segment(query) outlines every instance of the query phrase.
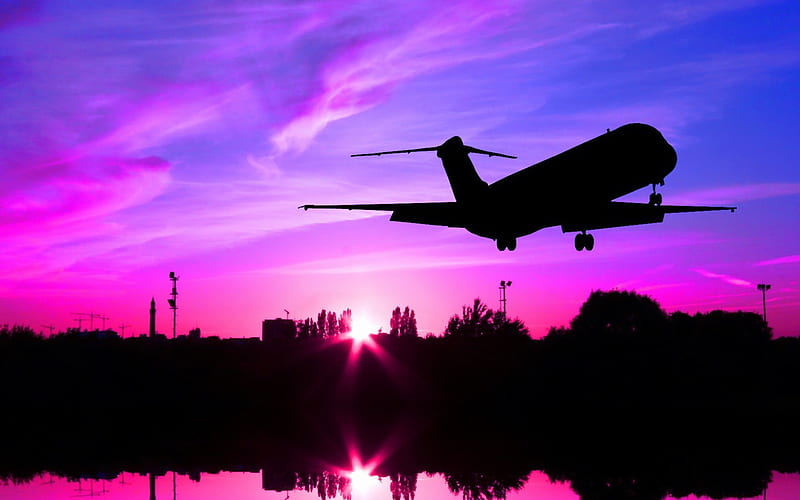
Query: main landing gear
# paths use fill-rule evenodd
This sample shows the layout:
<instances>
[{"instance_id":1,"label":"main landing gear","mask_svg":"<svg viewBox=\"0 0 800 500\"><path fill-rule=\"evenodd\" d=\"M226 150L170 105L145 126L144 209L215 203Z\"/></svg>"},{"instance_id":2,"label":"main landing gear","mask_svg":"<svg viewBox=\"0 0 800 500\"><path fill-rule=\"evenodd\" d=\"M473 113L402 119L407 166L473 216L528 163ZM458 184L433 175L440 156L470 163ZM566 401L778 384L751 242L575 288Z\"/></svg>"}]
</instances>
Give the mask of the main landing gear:
<instances>
[{"instance_id":1,"label":"main landing gear","mask_svg":"<svg viewBox=\"0 0 800 500\"><path fill-rule=\"evenodd\" d=\"M517 245L516 238L497 238L496 243L499 251L503 251L507 249L510 251L514 251Z\"/></svg>"},{"instance_id":2,"label":"main landing gear","mask_svg":"<svg viewBox=\"0 0 800 500\"><path fill-rule=\"evenodd\" d=\"M577 251L585 250L589 251L593 250L594 246L594 239L592 235L588 234L584 230L584 232L576 234L575 239L575 247Z\"/></svg>"},{"instance_id":3,"label":"main landing gear","mask_svg":"<svg viewBox=\"0 0 800 500\"><path fill-rule=\"evenodd\" d=\"M657 184L661 186L665 185L662 179L659 183L652 183L653 191L650 195L649 200L649 204L653 206L661 206L663 199L661 194L656 192L656 188Z\"/></svg>"}]
</instances>

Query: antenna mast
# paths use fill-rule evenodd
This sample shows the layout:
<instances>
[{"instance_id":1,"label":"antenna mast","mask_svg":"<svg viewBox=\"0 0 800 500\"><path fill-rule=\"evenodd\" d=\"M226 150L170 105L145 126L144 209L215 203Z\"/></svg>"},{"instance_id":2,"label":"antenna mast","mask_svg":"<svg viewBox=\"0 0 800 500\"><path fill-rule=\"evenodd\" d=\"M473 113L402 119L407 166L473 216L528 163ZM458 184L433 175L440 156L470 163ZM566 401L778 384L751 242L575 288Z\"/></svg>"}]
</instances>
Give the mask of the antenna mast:
<instances>
[{"instance_id":1,"label":"antenna mast","mask_svg":"<svg viewBox=\"0 0 800 500\"><path fill-rule=\"evenodd\" d=\"M173 312L173 339L177 338L176 337L176 326L177 304L177 282L180 278L174 272L170 272L169 277L172 282L172 290L170 294L172 298L168 300L169 305Z\"/></svg>"}]
</instances>

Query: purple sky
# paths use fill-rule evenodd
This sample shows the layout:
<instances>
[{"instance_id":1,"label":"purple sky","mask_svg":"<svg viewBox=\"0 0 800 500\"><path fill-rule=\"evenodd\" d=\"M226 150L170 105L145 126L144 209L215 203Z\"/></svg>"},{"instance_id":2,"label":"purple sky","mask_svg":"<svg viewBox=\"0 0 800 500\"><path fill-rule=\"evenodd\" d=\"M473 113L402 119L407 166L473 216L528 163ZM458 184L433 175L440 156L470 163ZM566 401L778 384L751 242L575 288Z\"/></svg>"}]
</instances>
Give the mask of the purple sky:
<instances>
[{"instance_id":1,"label":"purple sky","mask_svg":"<svg viewBox=\"0 0 800 500\"><path fill-rule=\"evenodd\" d=\"M508 312L525 320L535 337L569 321L592 289L625 288L650 294L669 311L762 310L756 283L769 283L768 316L778 335L800 335L800 179L799 172L800 4L794 1L550 2L546 1L402 2L55 2L0 2L0 146L2 255L0 259L0 322L75 327L73 312L99 312L111 317L110 326L132 325L128 333L145 331L150 296L160 304L159 330L172 329L166 310L169 270L181 275L178 329L228 336L258 336L261 319L283 315L284 308L297 318L345 308L385 329L395 304L415 308L422 331L442 332L448 317L477 296L497 308L499 280L512 280ZM739 212L668 216L664 224L595 232L594 252L574 252L571 237L554 228L520 239L517 252L498 252L492 242L455 229L389 223L386 215L296 210L303 203L446 201L453 197L435 154L351 159L349 153L435 145L457 133L471 146L518 155L518 160L475 157L479 173L490 182L627 122L652 123L676 147L679 163L662 190L666 203L736 204ZM647 201L647 188L624 199Z\"/></svg>"}]
</instances>

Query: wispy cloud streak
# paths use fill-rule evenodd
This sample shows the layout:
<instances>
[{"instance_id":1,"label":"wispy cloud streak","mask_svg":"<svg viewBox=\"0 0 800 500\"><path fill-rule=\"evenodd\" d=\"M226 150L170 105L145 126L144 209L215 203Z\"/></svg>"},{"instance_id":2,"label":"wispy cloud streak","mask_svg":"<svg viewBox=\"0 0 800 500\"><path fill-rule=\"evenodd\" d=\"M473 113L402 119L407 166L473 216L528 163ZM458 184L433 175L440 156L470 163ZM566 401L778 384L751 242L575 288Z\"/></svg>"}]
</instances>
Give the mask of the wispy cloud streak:
<instances>
[{"instance_id":1,"label":"wispy cloud streak","mask_svg":"<svg viewBox=\"0 0 800 500\"><path fill-rule=\"evenodd\" d=\"M800 255L792 255L783 257L779 258L761 261L755 264L757 266L767 266L787 264L791 264L800 263Z\"/></svg>"},{"instance_id":2,"label":"wispy cloud streak","mask_svg":"<svg viewBox=\"0 0 800 500\"><path fill-rule=\"evenodd\" d=\"M734 277L727 275L718 273L714 273L703 269L694 269L695 272L707 278L716 279L721 280L729 284L736 286L743 287L754 288L755 286L752 282L739 278Z\"/></svg>"}]
</instances>

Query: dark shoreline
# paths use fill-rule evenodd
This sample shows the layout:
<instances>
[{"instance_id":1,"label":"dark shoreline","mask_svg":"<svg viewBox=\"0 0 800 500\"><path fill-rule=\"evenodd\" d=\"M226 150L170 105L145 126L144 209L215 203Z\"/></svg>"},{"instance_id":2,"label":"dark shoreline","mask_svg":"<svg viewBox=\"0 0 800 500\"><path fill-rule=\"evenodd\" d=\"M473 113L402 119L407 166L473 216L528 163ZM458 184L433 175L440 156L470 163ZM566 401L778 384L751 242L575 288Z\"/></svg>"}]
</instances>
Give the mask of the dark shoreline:
<instances>
[{"instance_id":1,"label":"dark shoreline","mask_svg":"<svg viewBox=\"0 0 800 500\"><path fill-rule=\"evenodd\" d=\"M538 342L522 336L424 339L383 335L361 346L358 356L351 340L296 340L281 342L187 339L6 338L0 342L5 405L0 420L4 435L0 459L0 477L19 481L45 471L69 477L113 476L123 471L153 474L251 470L284 477L321 472L332 466L346 470L353 445L367 459L383 448L390 451L375 472L383 475L440 472L461 481L506 481L513 486L533 470L545 471L551 478L567 480L586 498L598 497L610 484L646 485L653 494L635 498L659 498L667 493L704 494L715 498L758 495L768 483L771 471L800 472L800 342L796 339L691 342L675 336L599 336L591 338L558 336Z\"/></svg>"}]
</instances>

